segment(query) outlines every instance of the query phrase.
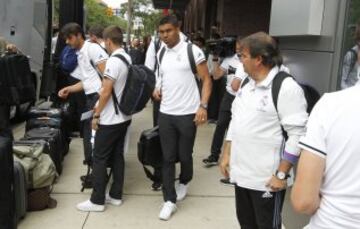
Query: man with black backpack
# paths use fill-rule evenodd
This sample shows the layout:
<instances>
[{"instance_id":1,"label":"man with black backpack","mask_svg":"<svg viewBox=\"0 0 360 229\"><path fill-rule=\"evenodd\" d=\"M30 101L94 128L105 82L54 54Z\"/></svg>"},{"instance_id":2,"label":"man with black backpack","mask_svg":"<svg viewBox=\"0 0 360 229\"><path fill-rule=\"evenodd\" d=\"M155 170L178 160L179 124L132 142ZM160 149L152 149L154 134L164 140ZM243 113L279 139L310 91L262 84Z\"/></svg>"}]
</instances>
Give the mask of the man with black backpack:
<instances>
[{"instance_id":1,"label":"man with black backpack","mask_svg":"<svg viewBox=\"0 0 360 229\"><path fill-rule=\"evenodd\" d=\"M131 58L122 47L123 39L122 30L116 26L110 26L104 30L104 37L106 49L111 55L107 62L102 83L102 87L98 104L94 108L94 113L92 123L92 128L96 130L95 145L93 159L93 191L90 199L77 205L78 210L83 211L105 211L105 203L117 206L122 205L122 200L125 164L124 159L124 143L127 130L131 122L131 115L126 115L120 110L115 108L116 104L115 100L120 101L124 94L124 90L129 71L128 64L131 63ZM112 170L113 178L113 182L111 186L109 194L105 194L106 186L108 182L107 167L109 161Z\"/></svg>"},{"instance_id":2,"label":"man with black backpack","mask_svg":"<svg viewBox=\"0 0 360 229\"><path fill-rule=\"evenodd\" d=\"M104 71L107 58L108 60L108 55L102 47L98 44L85 40L85 35L80 25L73 23L68 23L62 29L62 34L68 45L72 48L77 50L77 54L78 72L77 77L80 81L80 82L62 89L58 92L59 97L63 98L67 98L69 94L84 91L86 95L86 105L85 107L86 111L91 111L98 100L101 87L101 79L99 73L102 74ZM84 154L85 158L84 163L90 165L92 162L92 148L91 139L92 135L91 126L91 121L92 117L85 114L89 114L89 112L85 112L82 118L84 122L83 133Z\"/></svg>"},{"instance_id":3,"label":"man with black backpack","mask_svg":"<svg viewBox=\"0 0 360 229\"><path fill-rule=\"evenodd\" d=\"M245 72L250 76L243 80L241 87L232 105L232 117L229 127L220 168L224 176L230 176L230 180L235 183L236 210L238 221L242 228L269 228L278 229L282 228L281 215L282 207L289 178L289 174L292 167L296 162L299 156L300 150L298 146L299 139L305 132L305 126L308 118L307 109L307 104L302 87L287 73L280 70L282 63L282 58L274 39L265 33L259 32L242 39L241 58Z\"/></svg>"},{"instance_id":4,"label":"man with black backpack","mask_svg":"<svg viewBox=\"0 0 360 229\"><path fill-rule=\"evenodd\" d=\"M166 16L160 20L159 27L160 38L167 45L158 52L158 58L160 77L159 87L155 89L153 94L154 98L161 101L159 118L158 120L161 145L163 153L162 173L163 175L163 190L164 204L159 215L160 220L169 220L171 216L176 210L176 201L182 200L186 197L188 185L193 176L193 160L192 156L196 133L196 127L207 121L207 105L211 92L211 81L207 67L204 53L196 46L185 42L180 39L180 31L177 18L173 16ZM175 164L179 160L181 168L179 183L175 189ZM198 76L202 82L201 94L197 84Z\"/></svg>"}]
</instances>

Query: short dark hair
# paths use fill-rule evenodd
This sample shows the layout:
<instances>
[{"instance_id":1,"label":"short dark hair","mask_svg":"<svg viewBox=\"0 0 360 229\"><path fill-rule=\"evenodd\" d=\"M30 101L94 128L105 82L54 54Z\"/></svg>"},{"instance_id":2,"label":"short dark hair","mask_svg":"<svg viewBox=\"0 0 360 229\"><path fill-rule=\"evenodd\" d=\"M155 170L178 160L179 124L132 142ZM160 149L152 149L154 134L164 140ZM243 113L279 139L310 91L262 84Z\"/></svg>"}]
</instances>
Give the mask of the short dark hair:
<instances>
[{"instance_id":1,"label":"short dark hair","mask_svg":"<svg viewBox=\"0 0 360 229\"><path fill-rule=\"evenodd\" d=\"M264 32L259 32L251 35L241 40L241 49L248 48L251 56L253 58L260 56L262 57L262 64L269 67L279 66L282 65L283 60L278 47L274 39L269 35Z\"/></svg>"},{"instance_id":2,"label":"short dark hair","mask_svg":"<svg viewBox=\"0 0 360 229\"><path fill-rule=\"evenodd\" d=\"M103 38L103 35L104 27L99 25L95 25L91 27L90 28L88 31L88 32L90 35L94 35L98 38Z\"/></svg>"},{"instance_id":3,"label":"short dark hair","mask_svg":"<svg viewBox=\"0 0 360 229\"><path fill-rule=\"evenodd\" d=\"M123 34L122 30L119 26L111 25L113 26L109 26L104 30L103 34L103 38L106 39L110 39L114 44L119 45L119 46L123 44Z\"/></svg>"},{"instance_id":4,"label":"short dark hair","mask_svg":"<svg viewBox=\"0 0 360 229\"><path fill-rule=\"evenodd\" d=\"M83 30L79 24L75 23L69 23L65 25L64 25L62 29L61 28L61 33L64 38L65 39L66 39L73 35L76 36L79 34L81 34L82 38L85 39L85 35Z\"/></svg>"},{"instance_id":5,"label":"short dark hair","mask_svg":"<svg viewBox=\"0 0 360 229\"><path fill-rule=\"evenodd\" d=\"M174 16L173 15L169 15L164 17L160 20L159 25L160 26L166 24L171 24L176 27L179 27L179 23L178 19Z\"/></svg>"}]
</instances>

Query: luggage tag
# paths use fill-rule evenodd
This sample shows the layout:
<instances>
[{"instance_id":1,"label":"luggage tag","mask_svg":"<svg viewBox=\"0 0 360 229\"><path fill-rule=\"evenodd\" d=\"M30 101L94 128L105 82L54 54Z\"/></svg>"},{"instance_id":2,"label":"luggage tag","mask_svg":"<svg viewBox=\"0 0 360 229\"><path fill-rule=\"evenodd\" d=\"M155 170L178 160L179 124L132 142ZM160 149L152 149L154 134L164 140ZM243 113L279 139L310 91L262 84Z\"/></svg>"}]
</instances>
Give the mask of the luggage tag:
<instances>
[{"instance_id":1,"label":"luggage tag","mask_svg":"<svg viewBox=\"0 0 360 229\"><path fill-rule=\"evenodd\" d=\"M94 114L93 110L92 110L82 113L81 117L81 121L83 121L89 119L93 117L93 112Z\"/></svg>"}]
</instances>

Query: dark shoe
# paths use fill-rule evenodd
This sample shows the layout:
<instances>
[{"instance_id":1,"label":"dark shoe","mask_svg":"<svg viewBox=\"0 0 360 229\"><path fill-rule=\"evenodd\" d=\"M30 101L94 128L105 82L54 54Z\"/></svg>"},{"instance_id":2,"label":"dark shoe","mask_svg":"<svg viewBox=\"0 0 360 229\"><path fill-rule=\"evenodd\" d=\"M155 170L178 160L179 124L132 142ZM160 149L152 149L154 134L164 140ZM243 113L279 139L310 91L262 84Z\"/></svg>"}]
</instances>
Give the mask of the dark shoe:
<instances>
[{"instance_id":1,"label":"dark shoe","mask_svg":"<svg viewBox=\"0 0 360 229\"><path fill-rule=\"evenodd\" d=\"M152 190L155 191L160 191L162 186L162 183L160 182L154 182L151 187Z\"/></svg>"},{"instance_id":2,"label":"dark shoe","mask_svg":"<svg viewBox=\"0 0 360 229\"><path fill-rule=\"evenodd\" d=\"M204 163L206 167L210 167L218 165L218 157L214 156L215 155L210 155L209 157L203 160L203 164Z\"/></svg>"},{"instance_id":3,"label":"dark shoe","mask_svg":"<svg viewBox=\"0 0 360 229\"><path fill-rule=\"evenodd\" d=\"M230 178L222 178L224 179L220 179L220 183L226 186L229 186L234 187L235 185L235 184L230 182Z\"/></svg>"}]
</instances>

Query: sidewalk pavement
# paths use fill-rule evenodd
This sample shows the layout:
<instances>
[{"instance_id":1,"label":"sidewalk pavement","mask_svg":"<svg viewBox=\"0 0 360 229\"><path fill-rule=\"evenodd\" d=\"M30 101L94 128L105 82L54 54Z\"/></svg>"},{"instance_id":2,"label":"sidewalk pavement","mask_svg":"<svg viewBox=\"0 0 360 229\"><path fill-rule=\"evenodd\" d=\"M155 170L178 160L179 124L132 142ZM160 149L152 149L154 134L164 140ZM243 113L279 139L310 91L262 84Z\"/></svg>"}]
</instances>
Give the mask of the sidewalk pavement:
<instances>
[{"instance_id":1,"label":"sidewalk pavement","mask_svg":"<svg viewBox=\"0 0 360 229\"><path fill-rule=\"evenodd\" d=\"M28 212L24 220L20 222L18 229L100 229L122 228L129 229L182 229L186 228L203 229L232 229L239 228L236 218L233 188L221 185L218 181L221 177L218 167L204 168L201 160L208 155L215 125L204 125L198 129L194 152L194 179L190 184L188 196L185 200L178 203L178 211L168 222L158 220L158 215L163 201L161 192L155 192L150 189L151 183L146 177L142 167L137 158L137 142L142 131L152 127L152 107L148 106L143 112L134 116L130 132L130 143L126 156L125 180L123 205L119 207L107 206L106 211L101 213L84 213L76 210L75 205L89 198L90 190L80 193L81 185L79 177L86 173L86 167L82 165L83 155L82 139L78 138L72 140L69 154L65 157L63 173L54 188L52 196L59 202L57 208L38 212ZM284 208L284 221L287 229L298 229L306 224L307 218L295 215L292 211L287 198ZM18 125L14 130L15 139L22 138L24 131L24 125Z\"/></svg>"}]
</instances>

